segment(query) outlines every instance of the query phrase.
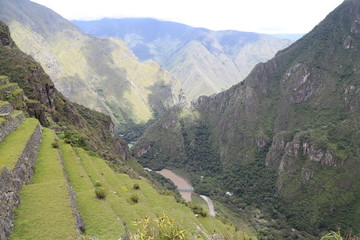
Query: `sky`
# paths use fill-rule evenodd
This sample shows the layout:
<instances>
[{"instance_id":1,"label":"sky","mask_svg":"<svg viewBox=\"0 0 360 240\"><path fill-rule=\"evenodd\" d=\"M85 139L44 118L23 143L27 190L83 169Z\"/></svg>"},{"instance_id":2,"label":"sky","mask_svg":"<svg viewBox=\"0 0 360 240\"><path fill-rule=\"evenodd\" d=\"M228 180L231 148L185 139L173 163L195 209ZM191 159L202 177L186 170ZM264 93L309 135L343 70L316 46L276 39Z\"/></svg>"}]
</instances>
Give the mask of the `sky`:
<instances>
[{"instance_id":1,"label":"sky","mask_svg":"<svg viewBox=\"0 0 360 240\"><path fill-rule=\"evenodd\" d=\"M275 33L307 33L321 21L334 9L344 1L342 0L31 0L34 2L47 6L69 20L94 20L106 17L113 18L136 17L147 17L182 23L195 27L202 27L214 30L235 30L274 34Z\"/></svg>"}]
</instances>

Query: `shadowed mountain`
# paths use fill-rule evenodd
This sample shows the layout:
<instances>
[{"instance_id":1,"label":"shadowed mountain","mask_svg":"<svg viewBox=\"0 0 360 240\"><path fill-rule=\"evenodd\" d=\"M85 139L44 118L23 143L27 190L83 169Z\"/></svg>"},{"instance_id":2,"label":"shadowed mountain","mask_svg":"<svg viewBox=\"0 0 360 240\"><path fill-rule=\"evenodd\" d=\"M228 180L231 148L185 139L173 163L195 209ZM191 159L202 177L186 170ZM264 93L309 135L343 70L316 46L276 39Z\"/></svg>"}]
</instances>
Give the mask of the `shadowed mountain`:
<instances>
[{"instance_id":1,"label":"shadowed mountain","mask_svg":"<svg viewBox=\"0 0 360 240\"><path fill-rule=\"evenodd\" d=\"M212 31L207 29L191 27L180 23L161 21L153 19L143 18L128 18L124 19L105 19L93 21L72 21L78 26L87 33L99 36L109 36L123 39L140 60L144 61L149 60L154 60L160 64L163 68L169 71L182 83L185 95L189 100L195 100L202 95L209 95L222 91L243 80L246 76L257 63L266 61L275 55L277 51L289 45L292 41L272 37L267 35L247 32L231 31Z\"/></svg>"},{"instance_id":2,"label":"shadowed mountain","mask_svg":"<svg viewBox=\"0 0 360 240\"><path fill-rule=\"evenodd\" d=\"M261 217L253 224L269 239L317 239L311 236L297 237L297 229L318 236L324 231L340 229L344 231L351 230L355 235L360 233L360 105L360 0L346 0L310 32L291 46L281 51L272 59L265 63L258 64L244 81L226 91L210 97L202 97L188 108L174 108L169 111L155 124L149 128L135 146L133 150L134 155L139 158L143 165L152 168L174 167L185 169L193 174L193 184L197 190L210 195L227 204L240 215L248 210L247 206L256 206L268 213L267 217ZM288 223L293 229L285 230ZM232 192L233 196L228 196L225 192ZM275 228L271 219L276 219Z\"/></svg>"}]
</instances>

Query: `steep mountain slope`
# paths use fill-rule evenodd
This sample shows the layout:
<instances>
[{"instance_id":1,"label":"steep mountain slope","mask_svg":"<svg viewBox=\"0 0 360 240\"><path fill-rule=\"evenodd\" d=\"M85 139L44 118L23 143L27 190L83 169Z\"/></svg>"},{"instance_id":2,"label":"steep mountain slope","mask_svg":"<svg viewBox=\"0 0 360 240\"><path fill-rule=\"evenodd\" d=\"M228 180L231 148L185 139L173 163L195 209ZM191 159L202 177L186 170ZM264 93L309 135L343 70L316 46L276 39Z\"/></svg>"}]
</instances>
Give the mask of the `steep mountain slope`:
<instances>
[{"instance_id":1,"label":"steep mountain slope","mask_svg":"<svg viewBox=\"0 0 360 240\"><path fill-rule=\"evenodd\" d=\"M273 59L263 64L258 64L243 82L222 93L209 97L202 97L189 108L174 108L166 113L162 119L149 128L133 149L135 156L140 158L143 165L158 168L171 166L186 169L194 174L193 184L199 189L228 203L241 214L244 210L244 204L254 204L269 213L271 217L289 224L294 228L316 235L322 231L339 227L344 231L351 229L355 233L360 233L360 180L358 172L360 171L360 137L360 75L358 67L360 63L360 0L346 0L307 35L288 48L279 52ZM284 238L291 238L292 232L278 233L278 225L273 232L266 230L269 239ZM226 191L232 192L234 196L226 196Z\"/></svg>"},{"instance_id":2,"label":"steep mountain slope","mask_svg":"<svg viewBox=\"0 0 360 240\"><path fill-rule=\"evenodd\" d=\"M0 19L9 25L14 39L20 49L34 57L42 65L57 87L66 97L75 102L110 115L116 125L117 131L130 140L134 137L131 129L137 136L148 121L153 120L169 106L177 102L179 90L178 84L169 73L165 72L154 62L140 63L123 42L117 39L107 39L86 35L71 23L54 12L47 8L27 0L12 1L8 0L0 0Z\"/></svg>"},{"instance_id":3,"label":"steep mountain slope","mask_svg":"<svg viewBox=\"0 0 360 240\"><path fill-rule=\"evenodd\" d=\"M114 130L114 126L109 117L105 115L91 110L82 106L69 102L62 94L58 92L48 75L44 71L39 63L35 62L33 58L21 52L11 38L8 27L0 21L0 75L8 76L12 82L17 84L23 91L22 95L16 90L7 90L3 87L1 91L6 98L2 100L10 101L17 109L25 109L32 116L38 118L42 125L47 126L51 126L62 130L67 129L72 138L80 141L94 151L98 151L101 149L103 155L111 159L116 159L118 154L124 157L129 156L127 147L122 140L113 138ZM27 96L26 105L22 105L24 93Z\"/></svg>"},{"instance_id":4,"label":"steep mountain slope","mask_svg":"<svg viewBox=\"0 0 360 240\"><path fill-rule=\"evenodd\" d=\"M112 137L112 126L109 117L68 101L56 89L40 65L29 56L20 51L10 37L8 27L0 21L0 73L8 76L0 76L0 239L32 239L36 240L59 239L131 239L134 235L163 233L170 234L182 234L188 239L214 239L222 236L235 239L248 239L248 234L217 219L206 216L197 217L188 205L174 197L175 193L168 191L158 191L150 184L151 178L144 170L135 172L128 164L139 167L126 153L126 146L121 151L121 140ZM112 161L106 161L98 155L102 155ZM142 224L148 224L145 232ZM37 118L28 118L29 114ZM132 179L129 175L137 177ZM138 220L138 225L133 223Z\"/></svg>"},{"instance_id":5,"label":"steep mountain slope","mask_svg":"<svg viewBox=\"0 0 360 240\"><path fill-rule=\"evenodd\" d=\"M261 34L233 31L213 31L202 28L195 28L182 24L143 18L133 19L105 19L93 21L72 21L78 26L87 33L102 36L108 36L117 37L124 40L141 61L154 60L159 63L162 67L169 71L182 83L185 95L189 100L195 100L202 95L209 95L225 90L244 79L245 77L257 63L266 61L272 57L279 50L284 48L289 45L292 41L276 38Z\"/></svg>"}]
</instances>

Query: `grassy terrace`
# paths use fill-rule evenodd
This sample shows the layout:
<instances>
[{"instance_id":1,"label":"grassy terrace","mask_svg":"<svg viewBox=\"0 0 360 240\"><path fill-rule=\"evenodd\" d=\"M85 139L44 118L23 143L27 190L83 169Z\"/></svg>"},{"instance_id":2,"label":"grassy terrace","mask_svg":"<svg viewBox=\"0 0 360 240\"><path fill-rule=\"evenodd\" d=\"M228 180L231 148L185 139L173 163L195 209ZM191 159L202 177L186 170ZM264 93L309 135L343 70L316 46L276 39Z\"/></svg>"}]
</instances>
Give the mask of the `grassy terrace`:
<instances>
[{"instance_id":1,"label":"grassy terrace","mask_svg":"<svg viewBox=\"0 0 360 240\"><path fill-rule=\"evenodd\" d=\"M142 218L137 214L136 207L139 208L139 206L135 206L135 204L131 204L130 199L130 195L127 191L129 190L122 185L115 185L114 182L109 182L106 177L109 173L104 171L95 165L92 158L82 149L76 149L76 150L85 169L90 178L91 182L95 185L96 181L100 181L102 189L103 187L107 193L106 200L113 210L116 215L121 219L126 222L128 227L133 230L132 222L136 220ZM142 211L146 211L141 204ZM107 166L103 160L99 160L101 161ZM109 170L113 173L111 169Z\"/></svg>"},{"instance_id":2,"label":"grassy terrace","mask_svg":"<svg viewBox=\"0 0 360 240\"><path fill-rule=\"evenodd\" d=\"M141 180L131 179L127 174L117 174L107 165L105 161L99 158L90 156L82 149L75 149L93 184L100 180L102 186L108 191L107 200L119 217L128 223L127 226L131 232L135 232L136 228L132 223L134 220L141 219L147 216L154 218L165 213L189 232L196 232L196 225L205 227L209 233L219 233L229 238L234 237L240 240L247 236L244 232L235 232L235 228L225 224L218 220L210 217L202 218L196 218L189 208L182 204L176 203L173 197L160 195L156 190L147 183ZM139 201L136 205L130 201L130 196L135 193L139 197ZM132 189L135 183L139 184L140 188L139 190Z\"/></svg>"},{"instance_id":3,"label":"grassy terrace","mask_svg":"<svg viewBox=\"0 0 360 240\"><path fill-rule=\"evenodd\" d=\"M71 185L76 192L76 199L77 207L84 221L86 228L85 234L88 235L95 236L100 239L119 239L125 232L124 227L119 218L110 205L108 201L108 197L104 200L100 200L95 197L95 187L88 174L71 146L62 142L60 144L64 160L65 169Z\"/></svg>"},{"instance_id":4,"label":"grassy terrace","mask_svg":"<svg viewBox=\"0 0 360 240\"><path fill-rule=\"evenodd\" d=\"M31 136L35 130L39 123L37 119L29 118L24 121L18 129L7 136L0 145L0 170L2 166L6 166L11 171L15 166L19 157L21 156L22 152Z\"/></svg>"},{"instance_id":5,"label":"grassy terrace","mask_svg":"<svg viewBox=\"0 0 360 240\"><path fill-rule=\"evenodd\" d=\"M17 85L17 83L10 83L8 84L2 85L0 86L0 90L5 88Z\"/></svg>"},{"instance_id":6,"label":"grassy terrace","mask_svg":"<svg viewBox=\"0 0 360 240\"><path fill-rule=\"evenodd\" d=\"M43 141L40 147L34 177L31 184L24 186L21 191L21 203L19 207L16 211L16 219L13 233L11 237L12 240L18 239L21 240L25 239L29 240L50 239L67 239L71 240L79 238L76 229L75 220L72 213L70 198L67 187L66 181L64 177L63 167L59 159L58 149L52 147L51 143L54 141L55 135L54 131L45 128L43 132Z\"/></svg>"},{"instance_id":7,"label":"grassy terrace","mask_svg":"<svg viewBox=\"0 0 360 240\"><path fill-rule=\"evenodd\" d=\"M164 213L173 219L190 233L196 233L197 226L206 228L209 233L219 233L226 236L235 236L235 239L241 239L246 235L241 232L235 233L234 228L224 224L220 221L211 217L203 218L196 218L189 208L182 204L176 203L174 197L161 195L152 187L144 181L132 179L127 174L117 174L109 167L105 161L99 158L88 155L83 149L79 148L74 149L68 144L61 142L60 145L64 159L65 169L72 186L77 193L76 196L77 207L86 225L86 235L96 236L100 239L118 239L125 234L124 222L131 232L137 232L137 227L132 223L136 220L139 220L149 216L154 219ZM97 184L106 191L106 198L102 200L97 199L94 192ZM138 203L132 202L130 198L135 194L138 196ZM134 189L135 182L141 187L138 191Z\"/></svg>"}]
</instances>

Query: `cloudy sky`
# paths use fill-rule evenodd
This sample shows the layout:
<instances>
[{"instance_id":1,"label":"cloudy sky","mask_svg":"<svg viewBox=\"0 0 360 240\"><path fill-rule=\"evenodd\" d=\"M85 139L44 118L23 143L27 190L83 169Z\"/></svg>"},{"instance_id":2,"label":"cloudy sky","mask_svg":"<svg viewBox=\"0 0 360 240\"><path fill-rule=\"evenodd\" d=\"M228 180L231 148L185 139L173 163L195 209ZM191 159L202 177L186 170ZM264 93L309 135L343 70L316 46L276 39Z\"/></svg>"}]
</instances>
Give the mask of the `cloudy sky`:
<instances>
[{"instance_id":1,"label":"cloudy sky","mask_svg":"<svg viewBox=\"0 0 360 240\"><path fill-rule=\"evenodd\" d=\"M178 22L197 27L203 27L215 30L233 30L248 31L266 33L305 33L309 31L318 23L330 12L338 6L344 0L31 0L48 7L70 20L76 19L81 20L89 20L98 19L106 17L118 18L129 17L147 17Z\"/></svg>"}]
</instances>

